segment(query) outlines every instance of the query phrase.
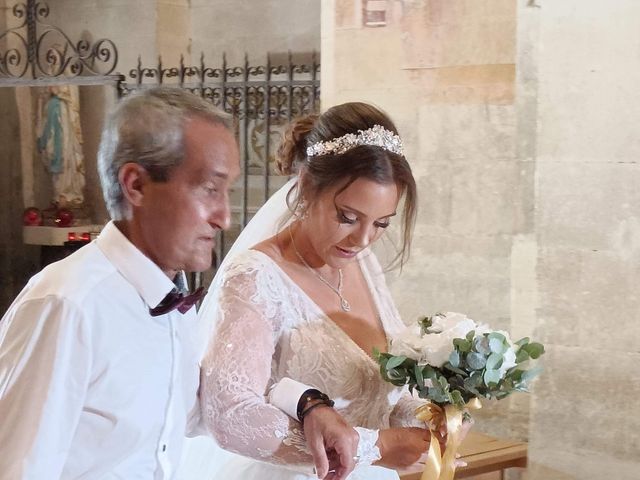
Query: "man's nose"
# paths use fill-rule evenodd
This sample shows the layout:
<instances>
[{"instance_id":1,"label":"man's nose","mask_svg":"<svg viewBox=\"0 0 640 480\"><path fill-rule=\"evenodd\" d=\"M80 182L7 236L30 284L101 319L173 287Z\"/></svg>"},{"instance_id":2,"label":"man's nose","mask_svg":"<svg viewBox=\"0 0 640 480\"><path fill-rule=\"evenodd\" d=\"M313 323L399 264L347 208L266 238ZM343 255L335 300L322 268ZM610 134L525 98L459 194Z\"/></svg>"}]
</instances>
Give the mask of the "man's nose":
<instances>
[{"instance_id":1,"label":"man's nose","mask_svg":"<svg viewBox=\"0 0 640 480\"><path fill-rule=\"evenodd\" d=\"M220 202L215 204L212 209L209 220L209 224L210 223L215 226L215 228L223 230L227 230L231 225L231 213L230 204L228 196L224 196L226 197Z\"/></svg>"}]
</instances>

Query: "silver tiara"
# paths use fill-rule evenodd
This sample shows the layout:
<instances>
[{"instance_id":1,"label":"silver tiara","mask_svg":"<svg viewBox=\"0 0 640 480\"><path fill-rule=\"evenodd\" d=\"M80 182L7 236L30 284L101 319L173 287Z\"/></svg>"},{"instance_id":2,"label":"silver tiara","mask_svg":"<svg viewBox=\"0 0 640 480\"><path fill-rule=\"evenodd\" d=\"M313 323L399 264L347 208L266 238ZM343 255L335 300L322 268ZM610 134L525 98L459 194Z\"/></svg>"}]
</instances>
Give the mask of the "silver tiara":
<instances>
[{"instance_id":1,"label":"silver tiara","mask_svg":"<svg viewBox=\"0 0 640 480\"><path fill-rule=\"evenodd\" d=\"M402 142L399 136L379 125L375 125L367 130L359 130L357 134L351 133L326 141L317 142L309 146L306 151L308 157L330 154L341 154L357 146L365 145L378 146L398 155L404 155Z\"/></svg>"}]
</instances>

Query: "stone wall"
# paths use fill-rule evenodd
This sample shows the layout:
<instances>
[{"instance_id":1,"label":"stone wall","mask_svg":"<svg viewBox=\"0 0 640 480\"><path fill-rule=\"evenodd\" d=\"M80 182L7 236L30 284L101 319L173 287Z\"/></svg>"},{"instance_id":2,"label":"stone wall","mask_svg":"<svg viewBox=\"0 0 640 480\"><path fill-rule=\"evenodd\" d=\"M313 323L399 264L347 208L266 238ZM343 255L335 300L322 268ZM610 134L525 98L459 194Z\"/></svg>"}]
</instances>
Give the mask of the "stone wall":
<instances>
[{"instance_id":1,"label":"stone wall","mask_svg":"<svg viewBox=\"0 0 640 480\"><path fill-rule=\"evenodd\" d=\"M531 435L532 456L543 466L550 466L578 479L637 479L640 468L640 421L635 408L640 391L640 372L635 366L640 359L638 344L640 309L640 137L636 132L640 119L640 30L636 21L640 15L640 3L630 0L607 2L566 0L562 2L545 1L537 11L528 10L522 22L538 24L536 174L537 302L538 332L548 345L547 373L537 385L532 408ZM534 468L536 478L545 478L544 468Z\"/></svg>"},{"instance_id":2,"label":"stone wall","mask_svg":"<svg viewBox=\"0 0 640 480\"><path fill-rule=\"evenodd\" d=\"M525 476L537 479L634 479L639 466L640 424L632 409L640 390L640 374L632 367L640 358L635 340L640 306L640 193L639 138L635 132L639 123L640 31L637 27L640 5L632 0L601 2L597 0L390 0L382 3L359 0L323 0L322 5L323 107L355 99L373 102L387 111L398 124L419 186L420 206L411 259L402 272L391 272L388 278L398 305L407 323L421 314L445 310L460 311L499 328L508 328L515 337L531 335L546 343L545 371L531 393L485 407L477 416L477 429L496 435L529 440L531 464ZM367 17L371 5L379 12Z\"/></svg>"}]
</instances>

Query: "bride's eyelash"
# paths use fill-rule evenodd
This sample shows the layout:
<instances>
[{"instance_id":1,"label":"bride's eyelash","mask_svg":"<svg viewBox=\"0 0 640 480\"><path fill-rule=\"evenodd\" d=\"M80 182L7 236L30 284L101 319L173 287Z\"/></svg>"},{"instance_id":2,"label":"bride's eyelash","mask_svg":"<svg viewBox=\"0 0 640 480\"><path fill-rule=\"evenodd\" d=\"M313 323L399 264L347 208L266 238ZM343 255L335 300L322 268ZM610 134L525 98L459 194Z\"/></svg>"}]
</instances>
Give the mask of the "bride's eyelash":
<instances>
[{"instance_id":1,"label":"bride's eyelash","mask_svg":"<svg viewBox=\"0 0 640 480\"><path fill-rule=\"evenodd\" d=\"M337 213L338 219L340 223L349 224L353 224L357 221L356 219L352 219L348 217L345 215L344 211L340 210L337 210Z\"/></svg>"},{"instance_id":2,"label":"bride's eyelash","mask_svg":"<svg viewBox=\"0 0 640 480\"><path fill-rule=\"evenodd\" d=\"M339 222L344 224L348 224L352 225L352 224L356 223L357 219L352 219L346 216L343 210L337 210L337 214ZM385 229L385 228L389 227L390 223L389 221L385 222L374 222L374 224L377 228L381 228Z\"/></svg>"}]
</instances>

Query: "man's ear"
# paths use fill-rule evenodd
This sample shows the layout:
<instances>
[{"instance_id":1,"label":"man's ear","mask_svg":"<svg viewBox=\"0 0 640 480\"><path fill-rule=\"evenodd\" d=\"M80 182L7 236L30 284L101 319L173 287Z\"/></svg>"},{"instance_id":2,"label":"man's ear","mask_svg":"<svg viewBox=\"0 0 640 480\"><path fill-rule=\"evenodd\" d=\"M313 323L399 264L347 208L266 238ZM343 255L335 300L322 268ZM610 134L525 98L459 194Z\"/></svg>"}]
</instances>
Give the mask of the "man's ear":
<instances>
[{"instance_id":1,"label":"man's ear","mask_svg":"<svg viewBox=\"0 0 640 480\"><path fill-rule=\"evenodd\" d=\"M140 206L142 203L144 194L143 189L144 186L151 181L151 180L146 170L141 165L134 163L125 163L119 170L118 175L118 179L125 197L131 206Z\"/></svg>"}]
</instances>

